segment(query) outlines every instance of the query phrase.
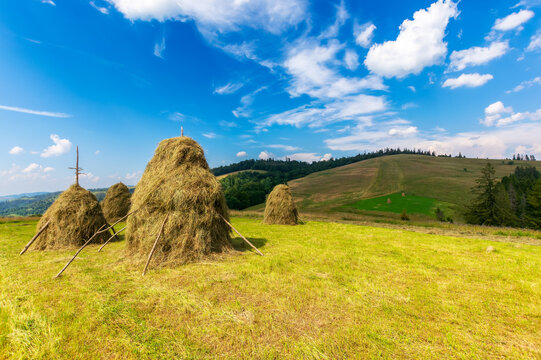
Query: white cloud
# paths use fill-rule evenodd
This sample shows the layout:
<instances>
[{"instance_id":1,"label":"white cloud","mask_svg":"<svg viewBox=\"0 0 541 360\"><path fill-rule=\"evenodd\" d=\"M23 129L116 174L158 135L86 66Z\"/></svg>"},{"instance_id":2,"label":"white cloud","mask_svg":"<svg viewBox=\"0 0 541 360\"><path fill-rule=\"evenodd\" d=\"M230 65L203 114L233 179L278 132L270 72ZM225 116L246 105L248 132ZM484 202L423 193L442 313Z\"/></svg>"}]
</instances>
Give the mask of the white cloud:
<instances>
[{"instance_id":1,"label":"white cloud","mask_svg":"<svg viewBox=\"0 0 541 360\"><path fill-rule=\"evenodd\" d=\"M236 156L239 157L246 157L247 155L248 154L244 151L241 151L237 153Z\"/></svg>"},{"instance_id":2,"label":"white cloud","mask_svg":"<svg viewBox=\"0 0 541 360\"><path fill-rule=\"evenodd\" d=\"M279 144L274 144L272 145L268 145L267 147L271 148L282 149L288 151L295 151L300 149L299 147L287 145Z\"/></svg>"},{"instance_id":3,"label":"white cloud","mask_svg":"<svg viewBox=\"0 0 541 360\"><path fill-rule=\"evenodd\" d=\"M100 177L93 174L94 173L89 172L89 173L80 174L80 179L83 180L87 180L93 183L97 183L100 179Z\"/></svg>"},{"instance_id":4,"label":"white cloud","mask_svg":"<svg viewBox=\"0 0 541 360\"><path fill-rule=\"evenodd\" d=\"M408 86L408 90L409 89L414 93L416 93L416 88L413 86Z\"/></svg>"},{"instance_id":5,"label":"white cloud","mask_svg":"<svg viewBox=\"0 0 541 360\"><path fill-rule=\"evenodd\" d=\"M407 136L409 135L416 134L418 131L417 127L413 126L408 126L410 127L391 128L387 133L391 136Z\"/></svg>"},{"instance_id":6,"label":"white cloud","mask_svg":"<svg viewBox=\"0 0 541 360\"><path fill-rule=\"evenodd\" d=\"M125 180L132 183L137 182L140 177L141 177L142 173L141 171L134 171L136 172L128 173L125 176Z\"/></svg>"},{"instance_id":7,"label":"white cloud","mask_svg":"<svg viewBox=\"0 0 541 360\"><path fill-rule=\"evenodd\" d=\"M335 22L319 35L319 38L323 39L332 38L338 36L339 31L349 17L349 13L348 13L345 5L344 0L341 0L340 4L336 7L336 11Z\"/></svg>"},{"instance_id":8,"label":"white cloud","mask_svg":"<svg viewBox=\"0 0 541 360\"><path fill-rule=\"evenodd\" d=\"M199 27L221 32L238 30L241 25L258 29L263 29L272 33L279 33L291 26L295 25L304 19L307 6L307 0L262 0L254 1L238 0L232 1L214 0L109 0L126 18L133 20L153 20L164 21L170 19L186 20L191 19L195 21Z\"/></svg>"},{"instance_id":9,"label":"white cloud","mask_svg":"<svg viewBox=\"0 0 541 360\"><path fill-rule=\"evenodd\" d=\"M42 116L53 117L62 118L66 118L71 117L71 115L63 113L59 113L43 111L40 111L28 109L23 108L0 105L0 109L3 110L17 112L30 114Z\"/></svg>"},{"instance_id":10,"label":"white cloud","mask_svg":"<svg viewBox=\"0 0 541 360\"><path fill-rule=\"evenodd\" d=\"M271 153L267 151L263 151L258 155L259 159L266 160L271 159L275 157L274 154Z\"/></svg>"},{"instance_id":11,"label":"white cloud","mask_svg":"<svg viewBox=\"0 0 541 360\"><path fill-rule=\"evenodd\" d=\"M331 153L327 153L323 155L320 160L323 161L327 161L331 159L332 159L332 155Z\"/></svg>"},{"instance_id":12,"label":"white cloud","mask_svg":"<svg viewBox=\"0 0 541 360\"><path fill-rule=\"evenodd\" d=\"M428 134L424 133L413 134L409 136L399 137L390 136L387 132L378 130L368 130L362 126L356 128L350 135L346 136L328 139L325 142L330 149L342 151L374 151L386 147L394 148L399 147L415 148L433 151L439 154L457 154L461 152L469 157L490 158L503 158L517 152L516 148L521 145L526 146L530 151L529 152L541 157L541 140L538 135L541 131L541 122L534 123L523 123L501 128L493 128L482 131L476 131L460 133L450 135L440 131Z\"/></svg>"},{"instance_id":13,"label":"white cloud","mask_svg":"<svg viewBox=\"0 0 541 360\"><path fill-rule=\"evenodd\" d=\"M96 150L94 153L95 155L99 155L100 154L100 150Z\"/></svg>"},{"instance_id":14,"label":"white cloud","mask_svg":"<svg viewBox=\"0 0 541 360\"><path fill-rule=\"evenodd\" d=\"M461 87L478 87L483 85L487 83L488 81L493 79L493 76L490 74L483 74L483 75L476 73L470 74L462 74L457 78L449 78L443 83L442 87L448 87L454 89Z\"/></svg>"},{"instance_id":15,"label":"white cloud","mask_svg":"<svg viewBox=\"0 0 541 360\"><path fill-rule=\"evenodd\" d=\"M336 40L330 40L325 44L321 44L313 39L301 39L291 46L288 52L287 57L283 65L288 73L292 76L291 85L288 90L292 96L299 96L303 94L307 94L316 98L338 98L350 94L357 93L364 89L383 90L387 89L378 76L369 76L365 78L347 77L342 76L333 65L336 61L336 55L345 47Z\"/></svg>"},{"instance_id":16,"label":"white cloud","mask_svg":"<svg viewBox=\"0 0 541 360\"><path fill-rule=\"evenodd\" d=\"M54 171L54 168L50 167L45 167L43 170L44 173L46 173Z\"/></svg>"},{"instance_id":17,"label":"white cloud","mask_svg":"<svg viewBox=\"0 0 541 360\"><path fill-rule=\"evenodd\" d=\"M230 83L214 89L213 93L221 95L232 94L236 92L241 88L242 88L244 84L239 82L234 83L230 82Z\"/></svg>"},{"instance_id":18,"label":"white cloud","mask_svg":"<svg viewBox=\"0 0 541 360\"><path fill-rule=\"evenodd\" d=\"M388 107L384 97L360 94L346 97L342 99L323 104L319 102L315 102L290 110L280 113L272 115L265 119L261 126L270 126L274 124L283 125L291 125L297 127L309 126L310 127L320 127L326 124L347 120L363 120L363 116L367 114L383 111Z\"/></svg>"},{"instance_id":19,"label":"white cloud","mask_svg":"<svg viewBox=\"0 0 541 360\"><path fill-rule=\"evenodd\" d=\"M252 111L251 106L255 100L255 96L260 92L268 88L264 86L263 86L250 93L245 95L241 97L240 101L241 105L234 110L232 112L234 116L238 118L243 117L249 117L252 115Z\"/></svg>"},{"instance_id":20,"label":"white cloud","mask_svg":"<svg viewBox=\"0 0 541 360\"><path fill-rule=\"evenodd\" d=\"M354 31L355 41L358 45L366 48L369 47L372 41L376 27L373 23L367 23L362 25L354 24Z\"/></svg>"},{"instance_id":21,"label":"white cloud","mask_svg":"<svg viewBox=\"0 0 541 360\"><path fill-rule=\"evenodd\" d=\"M230 122L223 120L219 122L219 125L223 127L227 127L231 128L234 127L238 127L238 125L234 122Z\"/></svg>"},{"instance_id":22,"label":"white cloud","mask_svg":"<svg viewBox=\"0 0 541 360\"><path fill-rule=\"evenodd\" d=\"M105 7L99 6L94 2L96 1L90 1L90 5L97 10L103 14L107 15L108 13L109 15L109 9Z\"/></svg>"},{"instance_id":23,"label":"white cloud","mask_svg":"<svg viewBox=\"0 0 541 360\"><path fill-rule=\"evenodd\" d=\"M320 161L321 160L321 156L316 154L317 153L297 153L293 154L287 155L284 157L294 161L299 161L311 163L316 161Z\"/></svg>"},{"instance_id":24,"label":"white cloud","mask_svg":"<svg viewBox=\"0 0 541 360\"><path fill-rule=\"evenodd\" d=\"M18 155L24 153L24 149L22 147L18 146L14 146L9 152L10 155Z\"/></svg>"},{"instance_id":25,"label":"white cloud","mask_svg":"<svg viewBox=\"0 0 541 360\"><path fill-rule=\"evenodd\" d=\"M539 30L531 37L530 42L526 50L529 51L533 51L539 49L541 49L541 30Z\"/></svg>"},{"instance_id":26,"label":"white cloud","mask_svg":"<svg viewBox=\"0 0 541 360\"><path fill-rule=\"evenodd\" d=\"M453 71L459 71L464 69L469 66L473 66L485 64L494 59L501 57L509 50L509 46L507 42L493 42L487 47L474 47L459 51L453 51L450 57L451 62L449 68Z\"/></svg>"},{"instance_id":27,"label":"white cloud","mask_svg":"<svg viewBox=\"0 0 541 360\"><path fill-rule=\"evenodd\" d=\"M37 170L41 170L43 167L40 165L36 163L31 163L23 170L21 171L25 173L35 172Z\"/></svg>"},{"instance_id":28,"label":"white cloud","mask_svg":"<svg viewBox=\"0 0 541 360\"><path fill-rule=\"evenodd\" d=\"M163 55L165 51L166 47L166 41L165 36L163 36L160 42L155 43L154 48L153 54L157 57L164 59L164 57Z\"/></svg>"},{"instance_id":29,"label":"white cloud","mask_svg":"<svg viewBox=\"0 0 541 360\"><path fill-rule=\"evenodd\" d=\"M61 139L57 134L52 134L50 137L54 144L50 146L46 149L41 152L41 157L45 158L55 156L59 156L66 153L70 151L72 144L68 139Z\"/></svg>"},{"instance_id":30,"label":"white cloud","mask_svg":"<svg viewBox=\"0 0 541 360\"><path fill-rule=\"evenodd\" d=\"M520 121L527 120L534 121L541 120L541 108L534 112L521 112L515 113L512 107L505 107L501 101L498 101L488 106L485 110L485 118L480 122L486 126L494 126L499 127L511 124Z\"/></svg>"},{"instance_id":31,"label":"white cloud","mask_svg":"<svg viewBox=\"0 0 541 360\"><path fill-rule=\"evenodd\" d=\"M393 77L402 78L410 74L418 74L426 67L441 63L447 54L447 43L443 42L446 28L450 18L458 16L457 4L450 0L439 0L426 9L421 9L414 13L413 20L406 19L400 26L400 32L396 40L373 45L370 49L364 62L368 69L374 73L388 78Z\"/></svg>"},{"instance_id":32,"label":"white cloud","mask_svg":"<svg viewBox=\"0 0 541 360\"><path fill-rule=\"evenodd\" d=\"M518 28L521 28L522 24L528 21L535 15L533 11L529 10L520 10L519 12L513 13L503 18L496 20L494 26L491 28L494 30L503 31L507 31Z\"/></svg>"},{"instance_id":33,"label":"white cloud","mask_svg":"<svg viewBox=\"0 0 541 360\"><path fill-rule=\"evenodd\" d=\"M217 137L217 135L215 133L211 132L209 133L203 133L202 135L207 138L212 139Z\"/></svg>"},{"instance_id":34,"label":"white cloud","mask_svg":"<svg viewBox=\"0 0 541 360\"><path fill-rule=\"evenodd\" d=\"M402 110L407 110L413 108L417 108L418 106L417 104L412 102L410 102L403 104L401 107Z\"/></svg>"},{"instance_id":35,"label":"white cloud","mask_svg":"<svg viewBox=\"0 0 541 360\"><path fill-rule=\"evenodd\" d=\"M54 2L51 0L42 0L41 2L45 4L50 4L48 5L56 6L55 2Z\"/></svg>"},{"instance_id":36,"label":"white cloud","mask_svg":"<svg viewBox=\"0 0 541 360\"><path fill-rule=\"evenodd\" d=\"M348 69L353 71L354 70L359 66L359 62L357 53L355 51L347 49L345 54L344 59L345 64Z\"/></svg>"},{"instance_id":37,"label":"white cloud","mask_svg":"<svg viewBox=\"0 0 541 360\"><path fill-rule=\"evenodd\" d=\"M506 93L513 93L521 91L528 87L529 87L533 86L537 84L541 85L541 77L536 77L536 78L522 82L513 89L511 90L506 91Z\"/></svg>"}]
</instances>

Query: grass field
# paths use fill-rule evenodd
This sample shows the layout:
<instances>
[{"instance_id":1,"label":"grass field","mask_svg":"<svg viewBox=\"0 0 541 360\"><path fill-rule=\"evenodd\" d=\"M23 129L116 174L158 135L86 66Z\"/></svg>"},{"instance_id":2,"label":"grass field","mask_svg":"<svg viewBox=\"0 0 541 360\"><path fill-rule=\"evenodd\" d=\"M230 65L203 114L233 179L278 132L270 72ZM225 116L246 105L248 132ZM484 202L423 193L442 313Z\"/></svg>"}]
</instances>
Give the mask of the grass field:
<instances>
[{"instance_id":1,"label":"grass field","mask_svg":"<svg viewBox=\"0 0 541 360\"><path fill-rule=\"evenodd\" d=\"M541 161L515 161L510 166L507 161L479 159L437 157L414 155L393 155L368 160L332 169L311 174L303 178L292 181L289 184L301 212L322 213L329 213L343 210L343 206L359 202L361 200L402 192L418 197L433 199L434 202L442 202L448 204L450 214L454 217L459 216L463 206L469 202L472 196L470 190L481 173L481 169L489 162L494 166L498 178L511 174L517 166L535 166L541 171ZM366 208L365 215L371 211ZM249 210L258 210L255 206ZM435 217L431 212L430 217Z\"/></svg>"},{"instance_id":2,"label":"grass field","mask_svg":"<svg viewBox=\"0 0 541 360\"><path fill-rule=\"evenodd\" d=\"M353 207L363 210L392 212L399 214L404 208L408 214L424 214L432 217L438 207L443 211L447 210L450 204L441 202L432 198L422 197L413 195L398 193L361 200L350 205Z\"/></svg>"},{"instance_id":3,"label":"grass field","mask_svg":"<svg viewBox=\"0 0 541 360\"><path fill-rule=\"evenodd\" d=\"M31 251L19 258L18 253L34 232L35 221L0 222L0 358L119 359L155 358L194 359L216 358L303 359L401 358L410 359L470 358L474 359L517 358L541 358L541 247L521 243L501 242L426 234L374 227L320 222L311 222L295 227L263 225L258 219L234 218L232 223L266 254L263 258L247 250L235 238L236 251L201 262L173 268L152 268L146 277L141 277L142 263L124 257L124 241L111 244L99 255L95 245L85 249L60 280L52 278L75 250L41 252ZM495 250L486 252L489 245Z\"/></svg>"}]
</instances>

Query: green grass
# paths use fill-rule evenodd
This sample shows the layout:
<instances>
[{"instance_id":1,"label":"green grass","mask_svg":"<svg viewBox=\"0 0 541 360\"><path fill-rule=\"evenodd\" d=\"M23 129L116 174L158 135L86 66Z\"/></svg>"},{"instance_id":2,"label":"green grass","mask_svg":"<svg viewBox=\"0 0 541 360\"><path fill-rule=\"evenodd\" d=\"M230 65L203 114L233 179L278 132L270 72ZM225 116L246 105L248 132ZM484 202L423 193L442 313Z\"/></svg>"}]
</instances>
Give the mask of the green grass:
<instances>
[{"instance_id":1,"label":"green grass","mask_svg":"<svg viewBox=\"0 0 541 360\"><path fill-rule=\"evenodd\" d=\"M350 205L357 209L364 210L390 212L400 214L404 208L408 214L423 214L434 217L435 211L438 207L443 211L448 209L449 205L431 198L410 195L402 196L402 193L397 193L384 196L361 200Z\"/></svg>"},{"instance_id":2,"label":"green grass","mask_svg":"<svg viewBox=\"0 0 541 360\"><path fill-rule=\"evenodd\" d=\"M263 225L260 220L233 218L233 224L265 253L264 258L247 250L239 239L235 239L236 252L175 268L151 268L146 277L140 275L144 264L125 257L123 241L112 244L99 254L95 244L84 250L60 279L52 279L75 250L18 253L35 231L35 222L0 223L0 358L29 359L216 359L352 359L356 358L451 359L541 358L541 247L517 243L496 242L373 227L320 222L313 222L293 227ZM496 250L487 253L488 245Z\"/></svg>"},{"instance_id":3,"label":"green grass","mask_svg":"<svg viewBox=\"0 0 541 360\"><path fill-rule=\"evenodd\" d=\"M289 184L301 212L320 213L329 213L342 211L344 206L363 200L404 191L408 194L431 199L448 204L450 212L458 215L460 211L472 198L471 189L475 184L475 180L480 176L482 168L489 162L495 167L497 178L513 173L517 166L535 166L541 171L541 161L514 161L514 165L509 165L501 160L473 159L423 156L417 155L392 155L368 160L332 169L311 174L303 178L292 181Z\"/></svg>"}]
</instances>

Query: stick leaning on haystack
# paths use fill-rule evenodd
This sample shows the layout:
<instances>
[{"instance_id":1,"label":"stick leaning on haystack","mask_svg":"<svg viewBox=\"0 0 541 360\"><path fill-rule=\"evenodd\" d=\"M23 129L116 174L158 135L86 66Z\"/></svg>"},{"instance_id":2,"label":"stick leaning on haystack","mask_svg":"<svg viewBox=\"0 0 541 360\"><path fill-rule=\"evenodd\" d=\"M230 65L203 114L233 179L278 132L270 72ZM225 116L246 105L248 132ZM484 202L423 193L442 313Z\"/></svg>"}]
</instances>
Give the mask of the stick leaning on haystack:
<instances>
[{"instance_id":1,"label":"stick leaning on haystack","mask_svg":"<svg viewBox=\"0 0 541 360\"><path fill-rule=\"evenodd\" d=\"M23 255L29 248L32 244L41 234L47 227L49 224L50 220L49 219L46 223L34 236L26 245L22 250L19 255Z\"/></svg>"}]
</instances>

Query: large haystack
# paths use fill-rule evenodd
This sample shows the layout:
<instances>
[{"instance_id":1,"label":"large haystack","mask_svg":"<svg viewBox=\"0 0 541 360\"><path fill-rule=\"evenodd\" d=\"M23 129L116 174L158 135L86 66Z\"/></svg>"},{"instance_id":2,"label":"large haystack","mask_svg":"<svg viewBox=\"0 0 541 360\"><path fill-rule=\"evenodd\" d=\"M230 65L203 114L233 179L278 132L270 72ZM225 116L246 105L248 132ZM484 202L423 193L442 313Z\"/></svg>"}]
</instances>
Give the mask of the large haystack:
<instances>
[{"instance_id":1,"label":"large haystack","mask_svg":"<svg viewBox=\"0 0 541 360\"><path fill-rule=\"evenodd\" d=\"M38 238L35 243L36 248L40 250L71 247L83 245L101 226L106 225L106 221L99 203L94 194L78 185L74 184L61 194L53 204L49 208L41 218L37 225L37 230L41 229L47 222L49 222L47 227ZM106 232L97 236L92 242L101 243L106 241L110 235Z\"/></svg>"},{"instance_id":2,"label":"large haystack","mask_svg":"<svg viewBox=\"0 0 541 360\"><path fill-rule=\"evenodd\" d=\"M267 224L298 225L298 212L292 196L289 186L281 184L276 186L268 196L266 202L263 222Z\"/></svg>"},{"instance_id":3,"label":"large haystack","mask_svg":"<svg viewBox=\"0 0 541 360\"><path fill-rule=\"evenodd\" d=\"M127 186L121 182L119 182L109 188L104 199L101 204L105 218L112 224L126 215L127 215L131 204L131 194Z\"/></svg>"},{"instance_id":4,"label":"large haystack","mask_svg":"<svg viewBox=\"0 0 541 360\"><path fill-rule=\"evenodd\" d=\"M199 259L213 252L220 252L231 248L231 241L228 226L221 217L228 219L228 210L221 186L209 169L203 150L195 141L187 137L182 136L164 140L160 143L140 180L132 197L132 210L139 210L128 218L126 234L128 250L132 255L148 256L164 219L168 216L160 239L152 259L153 263L182 263Z\"/></svg>"}]
</instances>

